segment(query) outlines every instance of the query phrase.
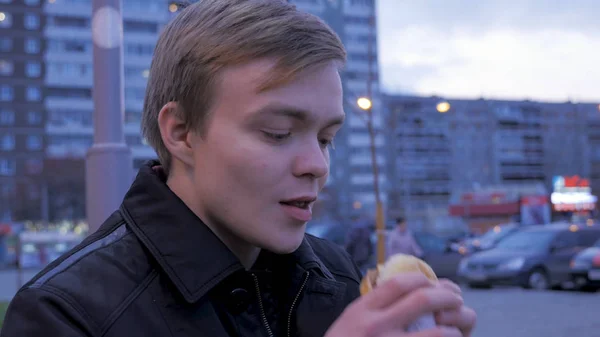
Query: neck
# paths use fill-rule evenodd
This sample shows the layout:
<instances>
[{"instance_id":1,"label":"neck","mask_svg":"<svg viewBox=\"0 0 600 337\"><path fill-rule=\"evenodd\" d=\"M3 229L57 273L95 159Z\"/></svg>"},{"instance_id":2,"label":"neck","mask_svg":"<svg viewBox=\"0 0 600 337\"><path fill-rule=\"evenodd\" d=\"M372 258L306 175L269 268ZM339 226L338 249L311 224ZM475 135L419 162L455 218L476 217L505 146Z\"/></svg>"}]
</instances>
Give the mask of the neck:
<instances>
[{"instance_id":1,"label":"neck","mask_svg":"<svg viewBox=\"0 0 600 337\"><path fill-rule=\"evenodd\" d=\"M166 184L186 205L228 248L239 260L246 270L250 269L256 261L260 253L261 249L246 242L238 237L223 225L218 225L216 221L212 222L203 209L194 192L189 186L194 186L191 180L184 174L176 174L172 171L167 180Z\"/></svg>"}]
</instances>

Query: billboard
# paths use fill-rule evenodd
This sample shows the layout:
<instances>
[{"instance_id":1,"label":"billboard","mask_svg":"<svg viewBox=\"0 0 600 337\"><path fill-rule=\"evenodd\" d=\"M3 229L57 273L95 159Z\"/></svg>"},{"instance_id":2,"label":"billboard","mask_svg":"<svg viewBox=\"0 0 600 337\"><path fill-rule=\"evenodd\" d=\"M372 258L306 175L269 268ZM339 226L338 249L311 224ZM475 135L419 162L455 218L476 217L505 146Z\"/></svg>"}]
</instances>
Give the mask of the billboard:
<instances>
[{"instance_id":1,"label":"billboard","mask_svg":"<svg viewBox=\"0 0 600 337\"><path fill-rule=\"evenodd\" d=\"M592 194L589 180L576 175L574 176L555 176L553 179L553 191L551 195L551 203L556 211L588 211L594 209L598 198Z\"/></svg>"}]
</instances>

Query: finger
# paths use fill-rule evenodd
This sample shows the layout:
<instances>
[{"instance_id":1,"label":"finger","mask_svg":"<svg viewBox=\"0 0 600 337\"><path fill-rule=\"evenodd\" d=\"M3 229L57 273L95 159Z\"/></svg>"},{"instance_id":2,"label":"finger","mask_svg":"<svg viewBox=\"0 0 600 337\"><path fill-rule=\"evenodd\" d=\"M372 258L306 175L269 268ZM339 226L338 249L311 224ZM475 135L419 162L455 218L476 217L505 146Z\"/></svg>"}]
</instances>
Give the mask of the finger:
<instances>
[{"instance_id":1,"label":"finger","mask_svg":"<svg viewBox=\"0 0 600 337\"><path fill-rule=\"evenodd\" d=\"M441 286L455 292L455 293L462 294L462 290L459 285L458 285L450 280L446 279L440 279L438 283Z\"/></svg>"},{"instance_id":2,"label":"finger","mask_svg":"<svg viewBox=\"0 0 600 337\"><path fill-rule=\"evenodd\" d=\"M441 287L432 287L428 288L421 288L408 294L396 303L388 308L382 316L380 323L384 326L399 326L406 327L413 323L420 317L427 314L433 315L434 312L442 311L457 310L463 305L463 300L461 296L453 292Z\"/></svg>"},{"instance_id":3,"label":"finger","mask_svg":"<svg viewBox=\"0 0 600 337\"><path fill-rule=\"evenodd\" d=\"M404 273L396 277L377 285L371 292L364 296L366 304L371 308L376 309L384 309L396 302L405 295L423 287L431 287L433 286L431 282L426 276L419 272L412 273Z\"/></svg>"},{"instance_id":4,"label":"finger","mask_svg":"<svg viewBox=\"0 0 600 337\"><path fill-rule=\"evenodd\" d=\"M452 327L446 327L440 326L442 327L437 327L408 334L405 335L405 337L464 337L461 331L456 328Z\"/></svg>"},{"instance_id":5,"label":"finger","mask_svg":"<svg viewBox=\"0 0 600 337\"><path fill-rule=\"evenodd\" d=\"M440 325L454 326L463 332L465 336L469 335L473 329L476 323L477 316L474 310L465 306L463 306L457 310L452 310L439 312L435 314L435 319L437 324Z\"/></svg>"}]
</instances>

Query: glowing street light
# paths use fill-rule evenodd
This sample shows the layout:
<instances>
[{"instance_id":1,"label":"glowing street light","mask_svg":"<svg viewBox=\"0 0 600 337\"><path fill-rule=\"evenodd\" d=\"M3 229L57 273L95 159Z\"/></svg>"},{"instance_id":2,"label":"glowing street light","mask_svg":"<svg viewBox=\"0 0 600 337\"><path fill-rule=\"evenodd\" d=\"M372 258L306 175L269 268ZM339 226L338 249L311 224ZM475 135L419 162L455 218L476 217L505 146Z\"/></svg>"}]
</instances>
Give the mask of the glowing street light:
<instances>
[{"instance_id":1,"label":"glowing street light","mask_svg":"<svg viewBox=\"0 0 600 337\"><path fill-rule=\"evenodd\" d=\"M370 142L371 161L373 174L373 179L376 208L376 219L377 247L377 263L381 264L385 262L385 240L384 236L385 226L383 207L379 185L379 168L377 163L375 135L375 132L373 124L373 118L372 101L367 97L359 97L356 102L359 108L367 112L368 117L367 126ZM354 206L357 206L356 202Z\"/></svg>"},{"instance_id":2,"label":"glowing street light","mask_svg":"<svg viewBox=\"0 0 600 337\"><path fill-rule=\"evenodd\" d=\"M445 101L443 102L441 102L436 105L436 108L439 113L445 113L449 111L451 107L450 103L449 103Z\"/></svg>"},{"instance_id":3,"label":"glowing street light","mask_svg":"<svg viewBox=\"0 0 600 337\"><path fill-rule=\"evenodd\" d=\"M4 21L6 18L6 14L2 12L0 12L0 22Z\"/></svg>"},{"instance_id":4,"label":"glowing street light","mask_svg":"<svg viewBox=\"0 0 600 337\"><path fill-rule=\"evenodd\" d=\"M366 97L361 97L357 99L357 104L360 109L365 110L370 110L372 107L372 103L370 99Z\"/></svg>"},{"instance_id":5,"label":"glowing street light","mask_svg":"<svg viewBox=\"0 0 600 337\"><path fill-rule=\"evenodd\" d=\"M174 13L178 11L179 7L176 3L171 3L169 6L169 11L172 13Z\"/></svg>"}]
</instances>

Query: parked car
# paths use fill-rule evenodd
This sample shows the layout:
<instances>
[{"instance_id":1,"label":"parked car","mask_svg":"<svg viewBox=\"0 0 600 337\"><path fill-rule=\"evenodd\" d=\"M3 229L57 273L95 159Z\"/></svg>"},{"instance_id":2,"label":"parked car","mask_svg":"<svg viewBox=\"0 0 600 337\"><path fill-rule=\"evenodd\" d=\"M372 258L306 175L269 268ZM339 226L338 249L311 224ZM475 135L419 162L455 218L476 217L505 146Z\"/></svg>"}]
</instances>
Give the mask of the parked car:
<instances>
[{"instance_id":1,"label":"parked car","mask_svg":"<svg viewBox=\"0 0 600 337\"><path fill-rule=\"evenodd\" d=\"M517 224L504 224L495 226L484 234L482 236L466 240L457 247L454 249L463 253L475 253L473 252L488 250L493 248L502 240L519 230L520 226Z\"/></svg>"},{"instance_id":2,"label":"parked car","mask_svg":"<svg viewBox=\"0 0 600 337\"><path fill-rule=\"evenodd\" d=\"M473 287L489 287L495 285L518 285L525 288L546 289L559 286L571 280L570 262L575 255L591 245L600 238L600 227L591 227L583 225L570 225L561 223L548 225L523 227L517 232L500 241L495 247L489 250L476 253L462 260L460 264L458 273L459 277Z\"/></svg>"},{"instance_id":3,"label":"parked car","mask_svg":"<svg viewBox=\"0 0 600 337\"><path fill-rule=\"evenodd\" d=\"M600 290L600 240L597 240L593 246L586 249L577 254L572 260L570 265L571 269L571 275L573 282L578 289L594 291Z\"/></svg>"},{"instance_id":4,"label":"parked car","mask_svg":"<svg viewBox=\"0 0 600 337\"><path fill-rule=\"evenodd\" d=\"M464 255L452 250L449 244L443 239L433 234L424 232L415 232L414 234L415 240L422 249L424 253L423 260L427 262L432 268L438 277L442 278L446 278L457 281L458 280L457 271L460 262L464 256Z\"/></svg>"}]
</instances>

